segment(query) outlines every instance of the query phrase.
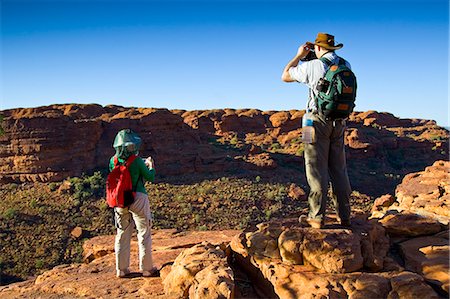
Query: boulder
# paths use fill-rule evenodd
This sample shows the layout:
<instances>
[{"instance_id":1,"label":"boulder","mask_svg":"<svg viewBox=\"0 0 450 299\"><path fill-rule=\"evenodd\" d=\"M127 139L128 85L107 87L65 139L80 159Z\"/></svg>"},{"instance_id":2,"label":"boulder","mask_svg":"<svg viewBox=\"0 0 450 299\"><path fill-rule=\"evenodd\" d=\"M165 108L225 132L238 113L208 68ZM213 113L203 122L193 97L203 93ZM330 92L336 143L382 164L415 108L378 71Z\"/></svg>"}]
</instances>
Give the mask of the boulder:
<instances>
[{"instance_id":1,"label":"boulder","mask_svg":"<svg viewBox=\"0 0 450 299\"><path fill-rule=\"evenodd\" d=\"M274 128L280 128L279 133L282 133L292 131L301 128L301 119L303 115L303 113L296 113L292 114L288 111L280 111L272 114L269 118L269 120L271 124Z\"/></svg>"},{"instance_id":2,"label":"boulder","mask_svg":"<svg viewBox=\"0 0 450 299\"><path fill-rule=\"evenodd\" d=\"M392 290L389 292L388 299L401 298L425 298L436 299L441 298L430 286L426 284L421 276L417 274L410 272L403 272L399 274L394 276L390 280Z\"/></svg>"},{"instance_id":3,"label":"boulder","mask_svg":"<svg viewBox=\"0 0 450 299\"><path fill-rule=\"evenodd\" d=\"M194 299L205 299L228 298L233 298L235 297L234 293L235 289L234 275L232 270L230 267L219 264L211 264L199 272L195 275L195 279L192 286L189 290L189 298Z\"/></svg>"},{"instance_id":4,"label":"boulder","mask_svg":"<svg viewBox=\"0 0 450 299\"><path fill-rule=\"evenodd\" d=\"M71 232L71 237L75 239L80 239L78 238L82 237L83 233L83 229L80 227L75 227Z\"/></svg>"},{"instance_id":5,"label":"boulder","mask_svg":"<svg viewBox=\"0 0 450 299\"><path fill-rule=\"evenodd\" d=\"M350 230L342 229L323 229L319 230L306 227L303 231L303 241L300 248L304 262L312 265L317 268L325 271L329 273L344 273L357 271L363 267L363 259L361 251L360 238Z\"/></svg>"},{"instance_id":6,"label":"boulder","mask_svg":"<svg viewBox=\"0 0 450 299\"><path fill-rule=\"evenodd\" d=\"M388 241L384 234L384 229L374 222L358 225L358 228L346 229L318 229L300 227L294 222L278 223L263 223L258 225L256 231L243 233L232 239L231 246L232 250L244 258L250 257L264 260L266 258L292 265L310 265L322 271L330 273L343 273L356 271L366 266L370 269L382 268L388 247Z\"/></svg>"},{"instance_id":7,"label":"boulder","mask_svg":"<svg viewBox=\"0 0 450 299\"><path fill-rule=\"evenodd\" d=\"M175 260L169 273L163 279L164 290L166 295L178 298L233 298L234 290L234 282L233 273L227 262L227 256L223 250L206 242L204 242L183 251Z\"/></svg>"},{"instance_id":8,"label":"boulder","mask_svg":"<svg viewBox=\"0 0 450 299\"><path fill-rule=\"evenodd\" d=\"M372 208L372 212L381 211L382 211L391 206L395 201L395 197L389 194L387 194L380 197L376 198L373 204Z\"/></svg>"},{"instance_id":9,"label":"boulder","mask_svg":"<svg viewBox=\"0 0 450 299\"><path fill-rule=\"evenodd\" d=\"M441 224L435 219L422 216L417 214L404 212L406 213L399 213L387 214L381 219L379 221L390 235L397 235L411 237L415 236L428 235L438 233L441 229Z\"/></svg>"},{"instance_id":10,"label":"boulder","mask_svg":"<svg viewBox=\"0 0 450 299\"><path fill-rule=\"evenodd\" d=\"M291 198L297 200L305 200L307 199L306 192L300 187L294 184L291 184L289 188L288 195Z\"/></svg>"},{"instance_id":11,"label":"boulder","mask_svg":"<svg viewBox=\"0 0 450 299\"><path fill-rule=\"evenodd\" d=\"M377 273L362 272L342 273L327 273L306 265L290 265L281 261L268 258L243 258L239 254L236 261L240 266L245 268L252 279L257 292L261 298L281 298L285 299L310 298L436 298L440 298L431 287L425 283L421 276L411 272L403 271L397 271ZM407 288L407 283L415 284Z\"/></svg>"},{"instance_id":12,"label":"boulder","mask_svg":"<svg viewBox=\"0 0 450 299\"><path fill-rule=\"evenodd\" d=\"M396 187L396 196L398 204L398 209L408 211L429 217L434 218L446 226L449 222L450 218L450 161L436 161L433 165L428 167L423 171L406 175L401 184Z\"/></svg>"},{"instance_id":13,"label":"boulder","mask_svg":"<svg viewBox=\"0 0 450 299\"><path fill-rule=\"evenodd\" d=\"M414 238L399 244L401 253L405 261L405 267L406 269L420 274L430 283L440 288L448 294L449 290L450 277L449 272L449 249L448 230L447 233L447 238L432 236Z\"/></svg>"}]
</instances>

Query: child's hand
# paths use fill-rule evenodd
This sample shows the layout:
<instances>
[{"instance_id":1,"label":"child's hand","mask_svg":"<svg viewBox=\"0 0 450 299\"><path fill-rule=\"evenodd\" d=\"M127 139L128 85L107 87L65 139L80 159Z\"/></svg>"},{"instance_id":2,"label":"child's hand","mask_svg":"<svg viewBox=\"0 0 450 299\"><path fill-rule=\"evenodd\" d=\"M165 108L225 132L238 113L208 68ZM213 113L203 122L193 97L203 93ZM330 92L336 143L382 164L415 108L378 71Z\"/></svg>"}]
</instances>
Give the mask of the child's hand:
<instances>
[{"instance_id":1,"label":"child's hand","mask_svg":"<svg viewBox=\"0 0 450 299\"><path fill-rule=\"evenodd\" d=\"M154 168L154 159L153 161L152 157L149 156L145 161L146 166L150 169Z\"/></svg>"}]
</instances>

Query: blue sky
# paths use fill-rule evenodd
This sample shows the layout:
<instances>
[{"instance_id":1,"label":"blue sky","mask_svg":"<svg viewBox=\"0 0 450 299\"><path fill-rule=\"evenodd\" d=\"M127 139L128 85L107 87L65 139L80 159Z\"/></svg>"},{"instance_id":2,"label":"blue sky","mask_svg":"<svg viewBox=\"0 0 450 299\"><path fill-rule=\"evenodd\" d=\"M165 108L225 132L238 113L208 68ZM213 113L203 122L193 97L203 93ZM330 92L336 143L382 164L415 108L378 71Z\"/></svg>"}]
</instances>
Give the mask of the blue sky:
<instances>
[{"instance_id":1,"label":"blue sky","mask_svg":"<svg viewBox=\"0 0 450 299\"><path fill-rule=\"evenodd\" d=\"M171 109L252 108L264 110L304 109L307 97L307 88L297 83L286 84L280 80L282 69L295 54L299 45L306 41L313 41L318 32L327 32L335 35L336 41L344 43L344 48L336 52L350 61L358 79L357 111L373 110L390 112L399 117L435 119L441 125L448 127L449 5L447 0L406 1L402 0L356 1L172 1L129 1L85 0L35 1L1 0L1 109L47 105L55 103L92 103L147 107L165 107Z\"/></svg>"}]
</instances>

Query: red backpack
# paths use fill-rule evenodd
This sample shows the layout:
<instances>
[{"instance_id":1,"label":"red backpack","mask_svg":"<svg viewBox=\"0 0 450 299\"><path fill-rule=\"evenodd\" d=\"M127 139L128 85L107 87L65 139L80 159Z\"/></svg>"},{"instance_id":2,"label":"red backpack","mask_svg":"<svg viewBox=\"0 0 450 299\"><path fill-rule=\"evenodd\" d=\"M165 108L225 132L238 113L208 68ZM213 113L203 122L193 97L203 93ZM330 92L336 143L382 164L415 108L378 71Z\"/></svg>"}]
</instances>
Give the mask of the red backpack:
<instances>
[{"instance_id":1,"label":"red backpack","mask_svg":"<svg viewBox=\"0 0 450 299\"><path fill-rule=\"evenodd\" d=\"M132 154L122 166L118 161L117 155L114 158L114 167L112 171L108 174L106 184L106 198L108 206L112 208L117 207L123 208L131 205L134 201L135 193L133 189L132 184L131 176L129 171L129 167L132 163L138 156Z\"/></svg>"}]
</instances>

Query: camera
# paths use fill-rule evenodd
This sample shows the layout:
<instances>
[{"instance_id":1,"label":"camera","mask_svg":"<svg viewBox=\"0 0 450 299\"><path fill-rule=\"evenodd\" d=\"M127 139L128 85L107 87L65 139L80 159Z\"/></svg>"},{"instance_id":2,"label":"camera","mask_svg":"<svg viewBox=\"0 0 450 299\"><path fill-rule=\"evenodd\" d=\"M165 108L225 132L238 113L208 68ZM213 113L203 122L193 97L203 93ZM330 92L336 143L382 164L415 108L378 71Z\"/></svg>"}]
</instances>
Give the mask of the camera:
<instances>
[{"instance_id":1,"label":"camera","mask_svg":"<svg viewBox=\"0 0 450 299\"><path fill-rule=\"evenodd\" d=\"M326 92L328 90L330 83L330 82L323 78L320 78L318 82L317 87L316 86L317 91L322 92Z\"/></svg>"},{"instance_id":2,"label":"camera","mask_svg":"<svg viewBox=\"0 0 450 299\"><path fill-rule=\"evenodd\" d=\"M311 49L305 57L300 60L303 61L308 61L312 60L317 59L317 57L314 51L314 50Z\"/></svg>"}]
</instances>

